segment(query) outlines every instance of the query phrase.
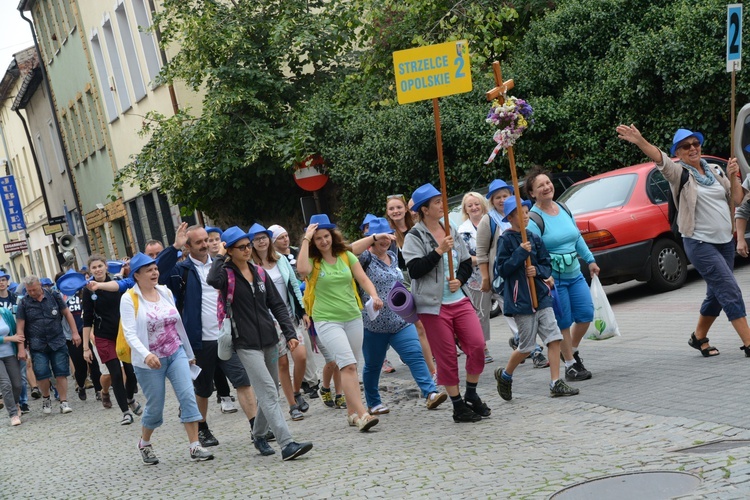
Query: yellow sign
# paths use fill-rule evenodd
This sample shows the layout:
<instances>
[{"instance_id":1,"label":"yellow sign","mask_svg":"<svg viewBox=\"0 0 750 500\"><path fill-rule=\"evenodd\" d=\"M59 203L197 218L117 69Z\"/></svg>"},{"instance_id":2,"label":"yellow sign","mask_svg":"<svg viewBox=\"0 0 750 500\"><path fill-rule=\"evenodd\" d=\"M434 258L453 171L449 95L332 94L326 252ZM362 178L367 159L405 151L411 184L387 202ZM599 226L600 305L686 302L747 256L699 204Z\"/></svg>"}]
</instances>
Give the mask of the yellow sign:
<instances>
[{"instance_id":1,"label":"yellow sign","mask_svg":"<svg viewBox=\"0 0 750 500\"><path fill-rule=\"evenodd\" d=\"M394 52L393 57L397 88L397 96L399 104L403 104L472 91L472 87L468 41L462 40Z\"/></svg>"},{"instance_id":2,"label":"yellow sign","mask_svg":"<svg viewBox=\"0 0 750 500\"><path fill-rule=\"evenodd\" d=\"M62 225L60 224L48 224L43 226L43 231L45 235L50 235L62 232Z\"/></svg>"}]
</instances>

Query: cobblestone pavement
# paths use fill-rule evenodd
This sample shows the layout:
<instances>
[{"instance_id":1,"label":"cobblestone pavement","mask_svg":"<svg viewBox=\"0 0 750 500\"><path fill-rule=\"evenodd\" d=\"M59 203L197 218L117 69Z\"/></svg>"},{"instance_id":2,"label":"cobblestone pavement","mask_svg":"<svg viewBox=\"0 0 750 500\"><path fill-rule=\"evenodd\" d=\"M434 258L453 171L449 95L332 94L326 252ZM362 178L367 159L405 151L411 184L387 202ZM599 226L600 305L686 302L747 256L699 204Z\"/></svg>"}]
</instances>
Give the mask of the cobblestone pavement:
<instances>
[{"instance_id":1,"label":"cobblestone pavement","mask_svg":"<svg viewBox=\"0 0 750 500\"><path fill-rule=\"evenodd\" d=\"M703 479L700 488L686 498L746 498L750 496L750 461L747 447L698 455L675 450L721 439L750 439L750 427L747 382L750 362L738 348L741 342L722 316L709 336L722 355L705 359L687 345L706 286L694 273L684 289L666 294L653 294L643 285L625 285L607 288L623 337L600 342L584 341L581 352L594 379L576 384L582 393L574 398L549 399L547 387L549 372L524 364L516 371L513 401L505 402L497 396L492 371L509 357L507 326L502 318L493 319L490 351L495 358L481 378L479 393L494 411L491 417L478 424L453 424L449 402L431 412L417 396L407 370L390 351L397 372L382 376L383 400L392 410L371 433L361 434L346 424L344 410L327 409L317 398L302 422L288 422L296 440L313 440L314 450L297 461L283 463L276 445L277 455L262 458L252 446L248 424L241 413L223 415L213 400L208 421L220 442L214 462L190 463L186 436L177 418L177 406L173 395L167 401L165 425L155 431L152 441L161 463L150 467L142 465L136 447L139 425L119 426L119 411L103 409L90 392L85 403L71 397L74 414L41 414L41 401L31 401L32 410L15 429L2 417L0 440L7 451L0 469L0 497L21 496L36 498L114 498L133 497L176 498L331 498L335 497L388 498L440 496L454 498L546 498L564 487L608 474L658 470L691 472ZM750 265L735 272L742 286L750 281Z\"/></svg>"}]
</instances>

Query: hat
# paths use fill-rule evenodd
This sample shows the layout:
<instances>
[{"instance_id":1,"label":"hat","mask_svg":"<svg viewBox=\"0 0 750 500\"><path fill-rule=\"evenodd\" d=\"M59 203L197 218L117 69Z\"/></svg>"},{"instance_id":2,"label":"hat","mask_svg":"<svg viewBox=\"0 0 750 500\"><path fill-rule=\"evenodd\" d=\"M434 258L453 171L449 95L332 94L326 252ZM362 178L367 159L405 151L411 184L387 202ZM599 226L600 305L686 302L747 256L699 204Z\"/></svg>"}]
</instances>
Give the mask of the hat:
<instances>
[{"instance_id":1,"label":"hat","mask_svg":"<svg viewBox=\"0 0 750 500\"><path fill-rule=\"evenodd\" d=\"M314 224L318 224L317 229L335 229L336 225L330 222L330 220L327 214L317 214L311 216L310 221L310 225Z\"/></svg>"},{"instance_id":2,"label":"hat","mask_svg":"<svg viewBox=\"0 0 750 500\"><path fill-rule=\"evenodd\" d=\"M124 264L122 261L114 260L110 260L112 261L107 261L107 271L112 274L116 274L120 272Z\"/></svg>"},{"instance_id":3,"label":"hat","mask_svg":"<svg viewBox=\"0 0 750 500\"><path fill-rule=\"evenodd\" d=\"M272 236L271 239L274 244L277 238L286 233L288 234L288 232L282 226L276 224L272 225L267 229L272 232Z\"/></svg>"},{"instance_id":4,"label":"hat","mask_svg":"<svg viewBox=\"0 0 750 500\"><path fill-rule=\"evenodd\" d=\"M5 278L10 281L10 275L6 273L0 273L0 278Z\"/></svg>"},{"instance_id":5,"label":"hat","mask_svg":"<svg viewBox=\"0 0 750 500\"><path fill-rule=\"evenodd\" d=\"M252 241L257 234L263 233L267 234L270 239L273 235L272 231L268 230L260 224L256 223L248 230L248 237L252 243Z\"/></svg>"},{"instance_id":6,"label":"hat","mask_svg":"<svg viewBox=\"0 0 750 500\"><path fill-rule=\"evenodd\" d=\"M515 211L517 207L516 202L516 196L511 196L505 200L504 204L503 209L505 216L502 220L504 222L509 222L509 216ZM531 208L532 204L529 200L522 200L521 202L522 206L527 206L525 207Z\"/></svg>"},{"instance_id":7,"label":"hat","mask_svg":"<svg viewBox=\"0 0 750 500\"><path fill-rule=\"evenodd\" d=\"M12 282L11 282L8 287L8 290L12 292L13 294L16 291L19 285L18 283Z\"/></svg>"},{"instance_id":8,"label":"hat","mask_svg":"<svg viewBox=\"0 0 750 500\"><path fill-rule=\"evenodd\" d=\"M359 227L360 231L364 231L364 226L369 224L374 220L378 218L375 215L368 213Z\"/></svg>"},{"instance_id":9,"label":"hat","mask_svg":"<svg viewBox=\"0 0 750 500\"><path fill-rule=\"evenodd\" d=\"M221 239L224 243L226 248L230 248L238 241L244 238L251 239L250 236L237 226L232 226L224 231L222 234Z\"/></svg>"},{"instance_id":10,"label":"hat","mask_svg":"<svg viewBox=\"0 0 750 500\"><path fill-rule=\"evenodd\" d=\"M413 192L412 197L414 204L411 210L415 212L419 212L420 207L436 196L440 196L441 194L432 184L428 183L419 187Z\"/></svg>"},{"instance_id":11,"label":"hat","mask_svg":"<svg viewBox=\"0 0 750 500\"><path fill-rule=\"evenodd\" d=\"M205 230L207 233L218 233L220 237L223 233L223 232L220 228L211 226L207 226L206 225Z\"/></svg>"},{"instance_id":12,"label":"hat","mask_svg":"<svg viewBox=\"0 0 750 500\"><path fill-rule=\"evenodd\" d=\"M56 283L58 290L69 296L75 295L79 290L85 287L88 281L83 274L76 272L72 269L71 269L57 279Z\"/></svg>"},{"instance_id":13,"label":"hat","mask_svg":"<svg viewBox=\"0 0 750 500\"><path fill-rule=\"evenodd\" d=\"M154 263L156 262L156 260L140 252L134 256L129 261L131 272L131 276L135 274L140 268Z\"/></svg>"},{"instance_id":14,"label":"hat","mask_svg":"<svg viewBox=\"0 0 750 500\"><path fill-rule=\"evenodd\" d=\"M53 286L53 283L51 279L47 277L44 277L39 280L41 285L44 286Z\"/></svg>"},{"instance_id":15,"label":"hat","mask_svg":"<svg viewBox=\"0 0 750 500\"><path fill-rule=\"evenodd\" d=\"M81 267L81 271L88 271L88 267L85 265Z\"/></svg>"},{"instance_id":16,"label":"hat","mask_svg":"<svg viewBox=\"0 0 750 500\"><path fill-rule=\"evenodd\" d=\"M696 137L702 147L704 141L704 137L701 133L697 132L693 132L687 129L678 129L674 136L673 143L669 153L674 156L676 149L677 145L684 140L690 137Z\"/></svg>"},{"instance_id":17,"label":"hat","mask_svg":"<svg viewBox=\"0 0 750 500\"><path fill-rule=\"evenodd\" d=\"M500 179L495 179L490 183L486 197L489 200L493 195L493 194L501 189L508 189L512 195L514 193L514 189L512 185L507 184L504 180Z\"/></svg>"},{"instance_id":18,"label":"hat","mask_svg":"<svg viewBox=\"0 0 750 500\"><path fill-rule=\"evenodd\" d=\"M396 232L390 226L390 225L386 219L381 217L375 217L369 224L368 232L364 236L371 236L377 234L381 234L385 233L389 234L393 234Z\"/></svg>"}]
</instances>

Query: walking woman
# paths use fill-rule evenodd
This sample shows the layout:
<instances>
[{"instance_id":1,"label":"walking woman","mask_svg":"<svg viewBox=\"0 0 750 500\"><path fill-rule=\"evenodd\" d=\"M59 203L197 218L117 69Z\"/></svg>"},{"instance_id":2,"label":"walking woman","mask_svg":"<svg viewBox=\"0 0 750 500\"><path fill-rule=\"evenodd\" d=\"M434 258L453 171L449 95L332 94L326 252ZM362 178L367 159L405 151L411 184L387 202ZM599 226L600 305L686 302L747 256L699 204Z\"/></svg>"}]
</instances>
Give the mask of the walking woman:
<instances>
[{"instance_id":1,"label":"walking woman","mask_svg":"<svg viewBox=\"0 0 750 500\"><path fill-rule=\"evenodd\" d=\"M18 348L23 349L23 339L16 334L16 323L12 311L0 306L0 391L3 397L3 401L10 418L10 425L17 426L21 424L19 403L22 387L21 367L18 356Z\"/></svg>"},{"instance_id":2,"label":"walking woman","mask_svg":"<svg viewBox=\"0 0 750 500\"><path fill-rule=\"evenodd\" d=\"M133 399L138 383L131 363L121 363L116 354L115 345L120 322L120 301L122 293L118 291L97 290L97 284L113 281L107 273L107 263L103 256L95 254L88 259L88 266L95 280L83 291L83 356L88 363L93 363L93 354L89 346L93 328L96 349L102 362L107 368L117 403L122 412L121 425L133 424L134 416L142 413L141 405ZM109 388L102 384L102 403L105 408L111 407ZM122 379L124 370L126 380Z\"/></svg>"},{"instance_id":3,"label":"walking woman","mask_svg":"<svg viewBox=\"0 0 750 500\"><path fill-rule=\"evenodd\" d=\"M732 233L731 213L729 208L730 190L736 204L740 204L744 194L739 181L731 183L729 179L740 172L736 157L729 159L726 176L719 166L707 163L701 156L701 149L704 139L703 134L685 129L680 129L675 133L670 153L677 156L679 162L674 162L661 150L648 142L634 125L619 125L616 129L619 138L636 145L653 161L669 183L675 204L678 209L677 220L678 229L683 238L685 253L707 285L706 296L700 308L697 325L688 342L690 346L700 351L705 358L720 355L718 349L710 345L707 335L710 328L723 310L743 343L740 349L744 351L746 357L750 357L750 334L742 292L733 274L735 251Z\"/></svg>"},{"instance_id":4,"label":"walking woman","mask_svg":"<svg viewBox=\"0 0 750 500\"><path fill-rule=\"evenodd\" d=\"M155 260L142 253L138 253L130 261L130 275L136 283L132 290L121 297L120 312L124 336L131 349L132 363L137 374L146 399L142 420L142 433L138 445L142 460L146 465L156 465L159 461L153 450L151 437L155 429L162 425L165 396L165 383L168 378L180 405L180 420L184 425L189 441L189 453L192 461L213 460L213 454L200 446L198 424L202 417L197 405L192 379L190 365L195 364L195 357L170 290L165 285L158 285L159 273Z\"/></svg>"},{"instance_id":5,"label":"walking woman","mask_svg":"<svg viewBox=\"0 0 750 500\"><path fill-rule=\"evenodd\" d=\"M442 224L444 213L441 193L431 184L425 184L413 192L414 208L419 215L420 220L406 236L402 252L412 278L412 289L419 317L425 326L428 338L439 367L438 384L444 385L454 407L453 418L455 422L477 422L490 415L491 411L478 395L476 389L479 378L484 369L484 339L482 335L481 326L469 299L461 288L472 276L472 262L464 243L458 240L458 233L452 228L445 228ZM466 391L463 399L460 394L455 338L466 355ZM455 277L450 280L448 258L452 258Z\"/></svg>"},{"instance_id":6,"label":"walking woman","mask_svg":"<svg viewBox=\"0 0 750 500\"><path fill-rule=\"evenodd\" d=\"M362 314L364 329L363 351L365 362L363 377L364 391L370 413L374 415L389 413L390 409L382 403L378 388L380 377L380 369L389 347L393 348L408 367L424 398L428 409L435 409L447 399L447 394L438 391L425 362L415 326L407 322L385 305L375 319L371 319L365 310ZM387 237L395 232L384 218L376 218L370 222L366 237L354 244L362 242L369 247L359 255L359 261L380 296L385 297L395 284L403 282L403 274L398 266L396 254L390 250L391 240ZM370 298L366 295L361 298L366 301Z\"/></svg>"},{"instance_id":7,"label":"walking woman","mask_svg":"<svg viewBox=\"0 0 750 500\"><path fill-rule=\"evenodd\" d=\"M478 266L477 249L477 228L483 217L488 211L488 205L484 197L474 191L465 194L462 200L461 209L464 220L458 229L458 233L466 246L472 260L472 274L466 284L466 290L475 308L482 330L485 341L485 365L494 361L487 347L487 343L490 339L490 323L491 293L485 293L482 289L482 275Z\"/></svg>"},{"instance_id":8,"label":"walking woman","mask_svg":"<svg viewBox=\"0 0 750 500\"><path fill-rule=\"evenodd\" d=\"M222 237L225 247L214 261L207 277L207 283L221 292L222 297L228 297L229 286L233 286L232 317L237 330L232 329L233 344L255 391L258 409L253 429L254 445L261 455L267 456L275 453L268 443L266 437L270 429L281 447L283 461L292 460L310 451L313 446L310 442L296 443L292 438L279 403L278 380L279 335L274 324L274 318L279 325L291 352L295 351L299 343L286 306L269 274L251 263L252 242L249 235L236 226L224 230Z\"/></svg>"},{"instance_id":9,"label":"walking woman","mask_svg":"<svg viewBox=\"0 0 750 500\"><path fill-rule=\"evenodd\" d=\"M363 336L362 305L356 289L357 282L372 298L375 310L380 310L383 305L374 286L365 273L356 256L350 251L341 234L325 214L312 216L301 245L298 260L297 269L301 277L309 276L305 292L306 309L315 322L319 338L336 362L340 370L343 389L346 400L349 425L358 427L363 433L378 423L378 419L368 413L362 402L356 367L357 359L361 357Z\"/></svg>"},{"instance_id":10,"label":"walking woman","mask_svg":"<svg viewBox=\"0 0 750 500\"><path fill-rule=\"evenodd\" d=\"M415 223L412 213L412 207L407 208L407 204L402 194L396 194L387 196L386 207L386 213L385 217L394 231L396 236L395 245L392 249L397 254L398 264L404 274L405 284L409 289L411 280L409 276L409 272L403 257L402 251L406 235ZM432 376L433 380L437 379L435 364L433 360L433 355L422 322L418 321L415 325L417 329L420 343L425 361Z\"/></svg>"},{"instance_id":11,"label":"walking woman","mask_svg":"<svg viewBox=\"0 0 750 500\"><path fill-rule=\"evenodd\" d=\"M289 412L293 420L302 420L309 407L301 393L301 386L306 368L306 352L304 348L304 335L302 331L309 327L309 319L302 306L302 296L296 274L288 260L277 253L272 247L271 240L272 233L256 222L250 229L248 235L252 245L252 260L258 266L263 267L276 288L288 311L290 319L295 327L296 337L302 347L291 351L287 348L287 340L280 331L278 345L279 350L278 369L282 388L290 408ZM288 354L291 354L294 364L294 377L290 377Z\"/></svg>"}]
</instances>

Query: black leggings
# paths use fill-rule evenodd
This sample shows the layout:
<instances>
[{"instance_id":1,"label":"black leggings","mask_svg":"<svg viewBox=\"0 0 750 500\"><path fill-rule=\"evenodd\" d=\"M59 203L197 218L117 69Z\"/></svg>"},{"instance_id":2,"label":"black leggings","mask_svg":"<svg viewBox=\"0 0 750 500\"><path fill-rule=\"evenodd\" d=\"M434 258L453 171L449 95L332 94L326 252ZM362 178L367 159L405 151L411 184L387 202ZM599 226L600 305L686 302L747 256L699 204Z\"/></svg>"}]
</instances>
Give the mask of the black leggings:
<instances>
[{"instance_id":1,"label":"black leggings","mask_svg":"<svg viewBox=\"0 0 750 500\"><path fill-rule=\"evenodd\" d=\"M215 368L214 379L214 383L218 397L230 397L230 390L228 382L226 376L222 370L218 363Z\"/></svg>"},{"instance_id":2,"label":"black leggings","mask_svg":"<svg viewBox=\"0 0 750 500\"><path fill-rule=\"evenodd\" d=\"M132 400L134 395L137 384L137 380L133 368L132 364L128 363L122 362L122 367L119 359L115 358L105 363L110 373L111 379L111 383L118 405L123 413L129 411L127 400ZM127 381L123 384L123 378L122 371L124 370Z\"/></svg>"},{"instance_id":3,"label":"black leggings","mask_svg":"<svg viewBox=\"0 0 750 500\"><path fill-rule=\"evenodd\" d=\"M95 356L92 356L92 363L87 363L83 356L83 340L77 348L70 339L67 344L69 355L74 365L76 382L78 387L84 388L87 375L90 368L91 380L96 392L101 391L101 385L100 380L101 374L98 362ZM92 349L91 342L88 349Z\"/></svg>"}]
</instances>

